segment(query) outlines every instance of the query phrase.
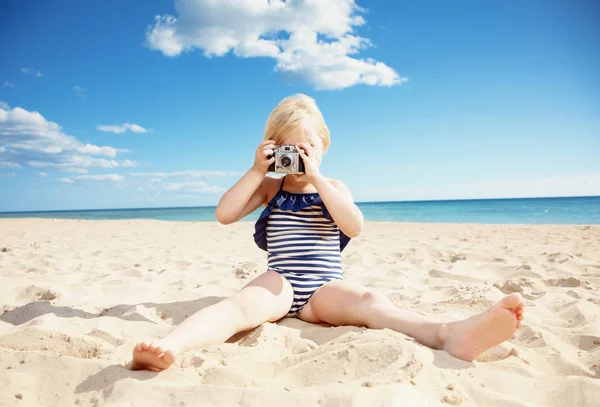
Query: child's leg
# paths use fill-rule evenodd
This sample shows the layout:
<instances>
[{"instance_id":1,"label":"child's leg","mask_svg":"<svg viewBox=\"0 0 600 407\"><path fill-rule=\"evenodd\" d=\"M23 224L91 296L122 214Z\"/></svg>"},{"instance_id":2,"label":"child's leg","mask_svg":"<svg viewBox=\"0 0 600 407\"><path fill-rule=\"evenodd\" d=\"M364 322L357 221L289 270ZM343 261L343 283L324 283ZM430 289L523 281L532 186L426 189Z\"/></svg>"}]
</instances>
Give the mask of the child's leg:
<instances>
[{"instance_id":1,"label":"child's leg","mask_svg":"<svg viewBox=\"0 0 600 407\"><path fill-rule=\"evenodd\" d=\"M312 322L325 322L334 325L357 325L377 329L389 328L415 338L418 342L435 349L443 349L458 358L471 361L484 351L510 338L521 325L524 303L520 294L512 294L507 296L497 304L483 312L465 320L448 323L433 322L423 316L396 307L383 295L374 290L365 288L359 284L342 280L328 283L316 291L300 314L299 318Z\"/></svg>"},{"instance_id":2,"label":"child's leg","mask_svg":"<svg viewBox=\"0 0 600 407\"><path fill-rule=\"evenodd\" d=\"M138 343L133 351L132 369L163 370L172 364L177 356L186 351L206 347L213 344L222 343L238 332L251 329L267 321L276 321L285 316L291 307L293 296L293 290L289 282L277 273L269 270L259 276L234 295L219 302L198 311L172 330L168 335L149 345L144 342Z\"/></svg>"}]
</instances>

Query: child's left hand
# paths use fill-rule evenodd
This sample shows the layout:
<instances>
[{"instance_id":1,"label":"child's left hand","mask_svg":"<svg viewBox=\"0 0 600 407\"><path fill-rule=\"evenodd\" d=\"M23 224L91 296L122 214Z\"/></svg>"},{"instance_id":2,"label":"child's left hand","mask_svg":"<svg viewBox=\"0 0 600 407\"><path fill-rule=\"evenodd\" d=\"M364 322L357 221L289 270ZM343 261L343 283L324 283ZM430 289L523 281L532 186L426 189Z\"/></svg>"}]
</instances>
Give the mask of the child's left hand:
<instances>
[{"instance_id":1,"label":"child's left hand","mask_svg":"<svg viewBox=\"0 0 600 407\"><path fill-rule=\"evenodd\" d=\"M313 183L320 175L319 167L319 163L310 144L304 142L296 143L296 147L302 159L303 159L305 172L302 177L306 177L309 182Z\"/></svg>"}]
</instances>

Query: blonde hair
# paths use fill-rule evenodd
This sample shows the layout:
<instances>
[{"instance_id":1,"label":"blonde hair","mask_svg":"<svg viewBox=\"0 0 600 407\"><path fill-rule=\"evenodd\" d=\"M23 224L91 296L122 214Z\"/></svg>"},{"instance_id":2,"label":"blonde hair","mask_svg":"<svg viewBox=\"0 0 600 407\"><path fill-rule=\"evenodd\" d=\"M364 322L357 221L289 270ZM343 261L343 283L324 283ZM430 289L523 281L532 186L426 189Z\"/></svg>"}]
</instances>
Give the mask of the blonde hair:
<instances>
[{"instance_id":1,"label":"blonde hair","mask_svg":"<svg viewBox=\"0 0 600 407\"><path fill-rule=\"evenodd\" d=\"M288 137L290 133L298 129L307 116L311 116L316 119L316 134L322 139L324 152L330 145L330 133L322 114L313 98L303 94L297 94L285 98L273 109L266 123L265 129L264 140L274 140L278 145Z\"/></svg>"}]
</instances>

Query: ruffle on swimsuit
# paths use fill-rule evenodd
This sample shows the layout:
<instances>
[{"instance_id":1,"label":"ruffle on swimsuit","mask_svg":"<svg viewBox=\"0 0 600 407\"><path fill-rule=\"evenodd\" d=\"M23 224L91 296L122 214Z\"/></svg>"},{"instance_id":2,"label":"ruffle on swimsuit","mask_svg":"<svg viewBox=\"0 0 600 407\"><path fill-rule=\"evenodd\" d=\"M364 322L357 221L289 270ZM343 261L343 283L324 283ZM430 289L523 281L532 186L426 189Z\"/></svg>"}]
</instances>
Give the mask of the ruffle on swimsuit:
<instances>
[{"instance_id":1,"label":"ruffle on swimsuit","mask_svg":"<svg viewBox=\"0 0 600 407\"><path fill-rule=\"evenodd\" d=\"M254 239L259 248L268 251L267 243L266 228L268 218L272 210L277 207L285 211L290 210L293 212L297 212L307 207L314 205L320 205L322 208L323 216L328 219L334 221L318 193L293 193L280 190L271 200L262 212L255 224L255 228ZM351 239L340 230L340 252L343 251Z\"/></svg>"}]
</instances>

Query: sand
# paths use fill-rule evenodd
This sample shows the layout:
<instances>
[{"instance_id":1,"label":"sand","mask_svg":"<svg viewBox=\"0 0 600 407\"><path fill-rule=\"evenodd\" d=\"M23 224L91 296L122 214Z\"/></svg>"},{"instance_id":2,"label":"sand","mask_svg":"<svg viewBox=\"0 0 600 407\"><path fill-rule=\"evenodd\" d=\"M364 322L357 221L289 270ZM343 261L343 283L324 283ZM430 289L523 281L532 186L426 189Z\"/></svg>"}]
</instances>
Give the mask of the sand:
<instances>
[{"instance_id":1,"label":"sand","mask_svg":"<svg viewBox=\"0 0 600 407\"><path fill-rule=\"evenodd\" d=\"M267 256L252 241L253 223L245 222L227 226L200 222L164 222L151 220L87 221L39 219L0 219L0 405L5 406L419 406L449 405L478 406L600 406L600 226L538 226L419 224L367 222L361 237L354 239L343 253L345 277L381 290L399 307L430 315L435 320L450 321L482 311L510 292L521 292L526 300L524 325L510 341L489 350L472 363L456 359L441 351L432 350L395 331L308 324L296 319L284 319L238 335L223 344L183 354L171 368L161 373L128 369L135 342L159 338L193 312L230 295L265 269Z\"/></svg>"}]
</instances>

